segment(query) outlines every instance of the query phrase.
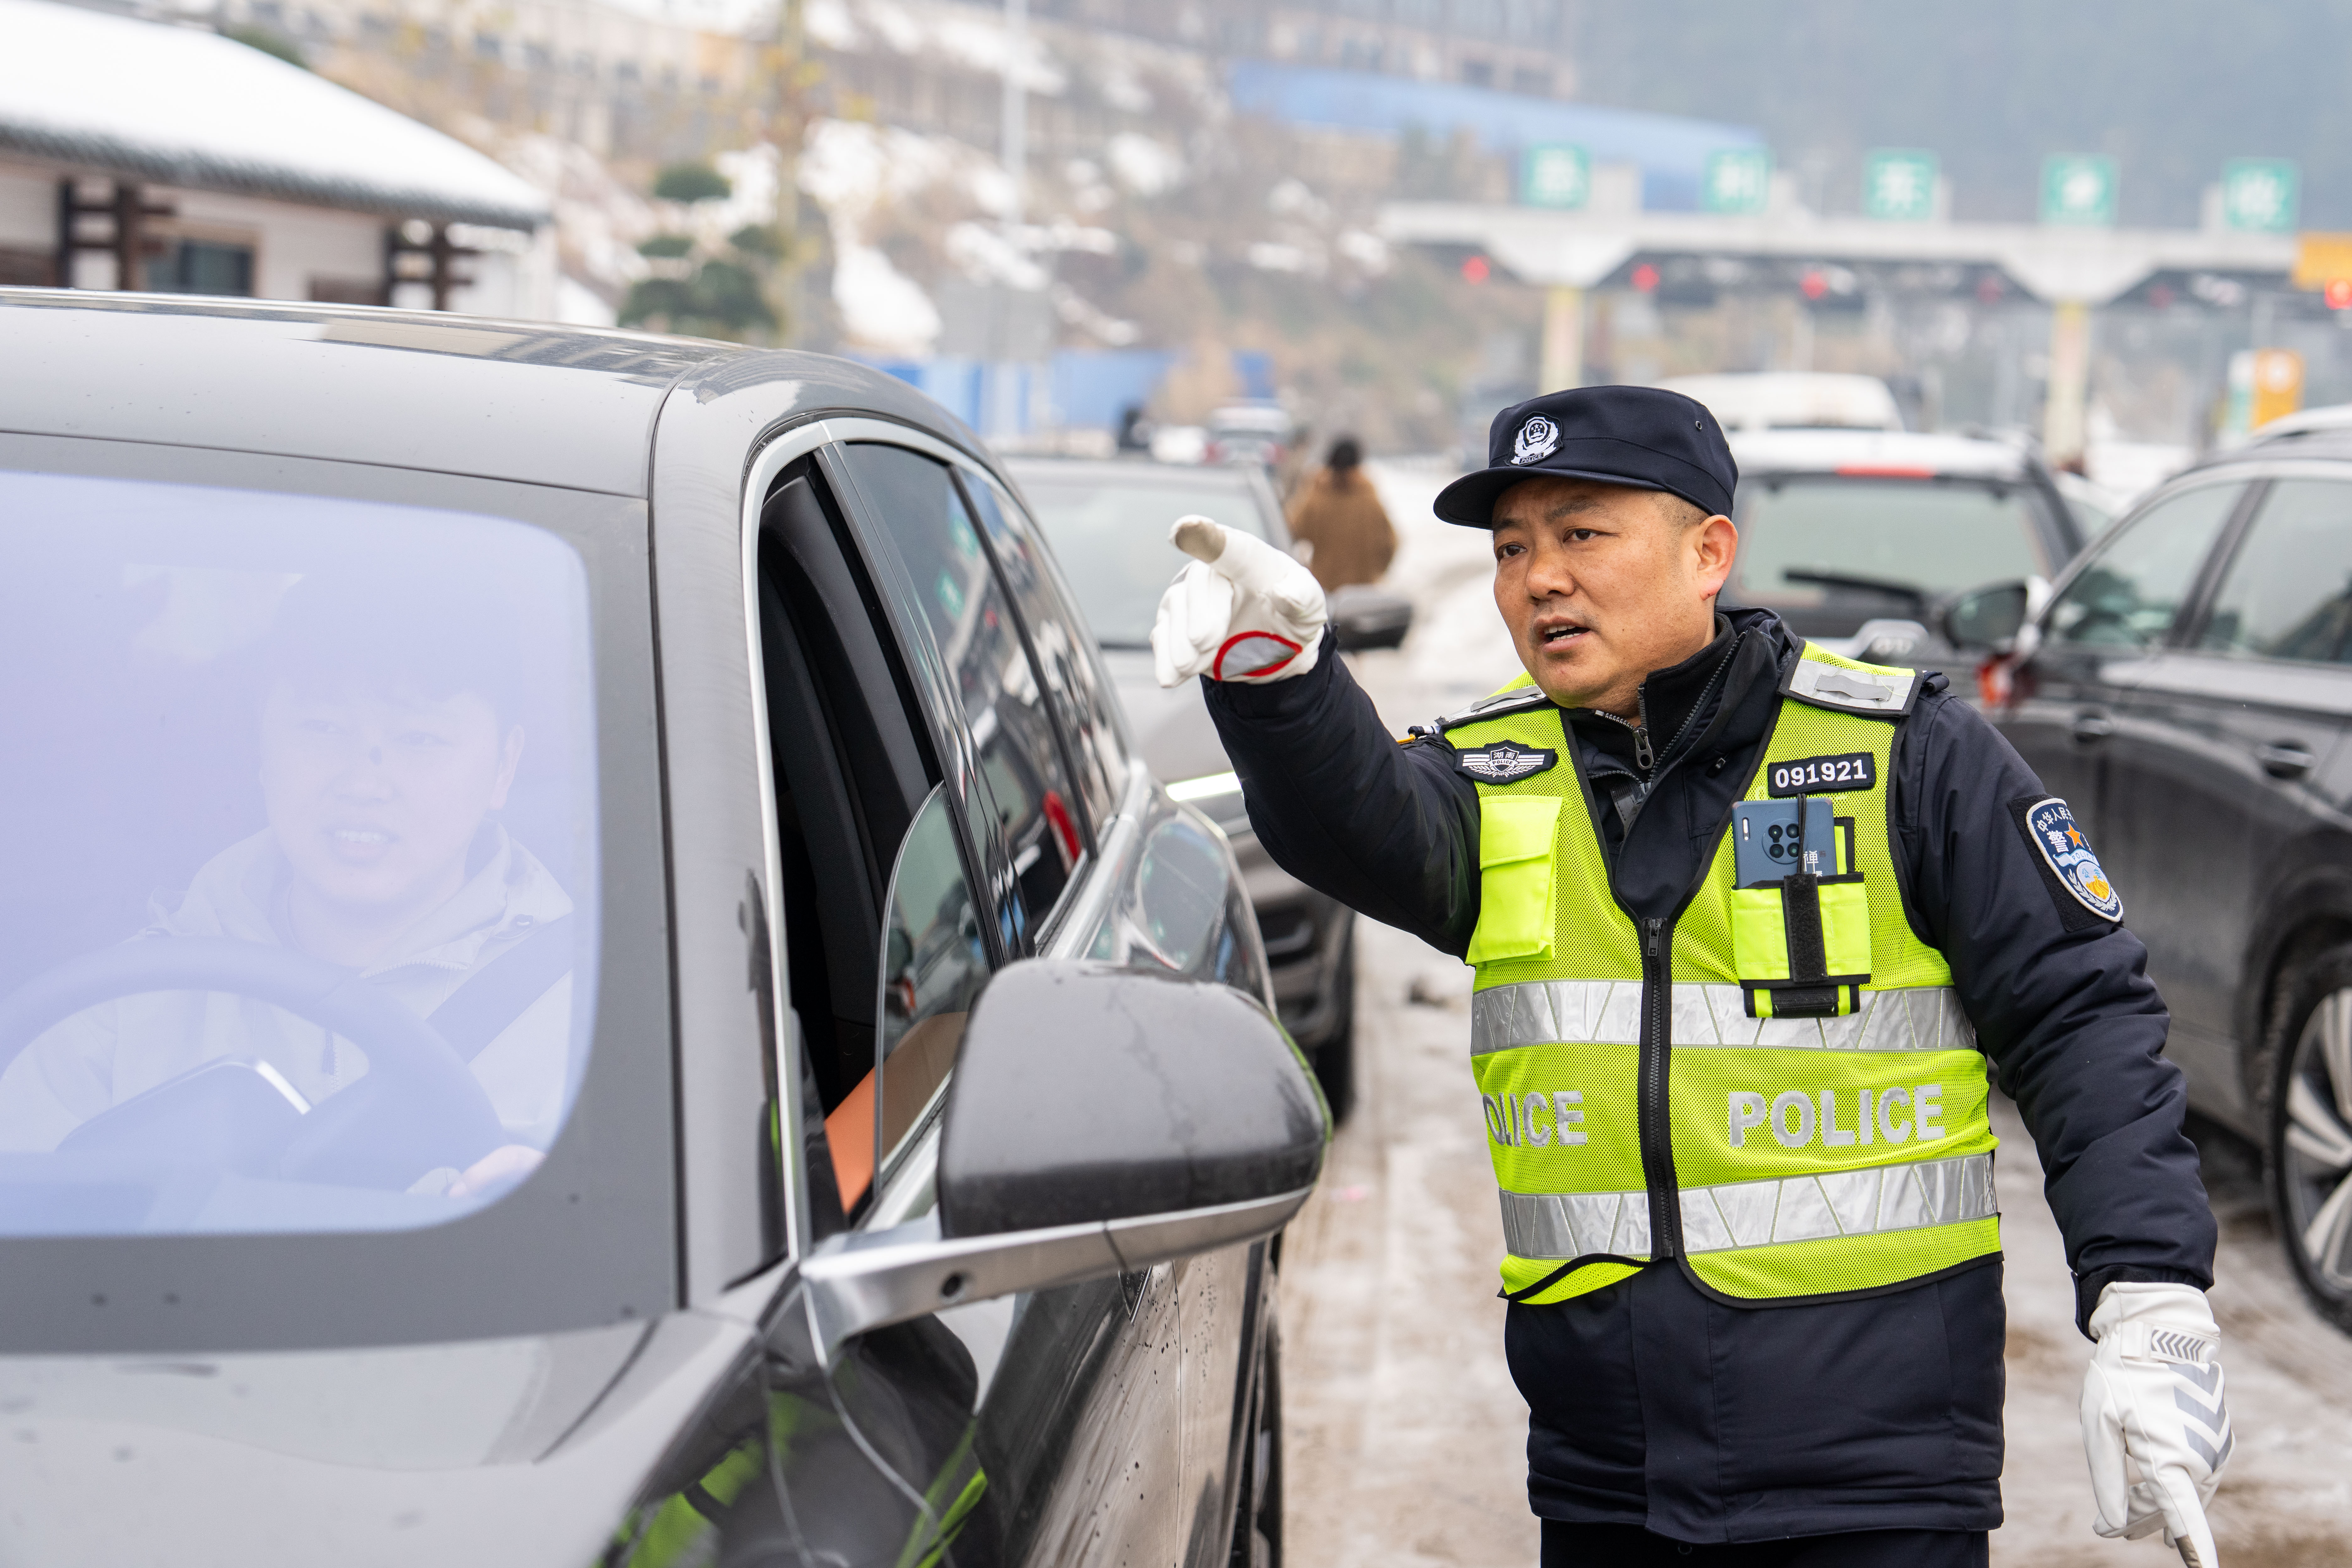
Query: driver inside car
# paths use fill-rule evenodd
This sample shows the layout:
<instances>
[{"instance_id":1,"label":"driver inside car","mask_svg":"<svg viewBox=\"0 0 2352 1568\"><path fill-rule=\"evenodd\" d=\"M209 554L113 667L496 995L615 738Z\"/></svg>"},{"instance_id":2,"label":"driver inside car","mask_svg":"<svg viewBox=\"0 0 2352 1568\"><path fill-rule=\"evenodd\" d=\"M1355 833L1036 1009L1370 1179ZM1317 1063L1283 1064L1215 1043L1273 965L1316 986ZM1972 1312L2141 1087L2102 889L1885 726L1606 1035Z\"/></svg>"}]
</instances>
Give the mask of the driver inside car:
<instances>
[{"instance_id":1,"label":"driver inside car","mask_svg":"<svg viewBox=\"0 0 2352 1568\"><path fill-rule=\"evenodd\" d=\"M135 942L207 936L289 949L356 973L433 1023L471 1068L509 1140L466 1169L419 1170L411 1192L472 1197L528 1173L540 1161L562 1118L571 1060L571 899L546 868L499 820L527 752L516 689L522 661L499 605L487 595L376 575L302 579L287 592L262 647L257 773L268 826L213 855L177 898L159 897ZM125 996L83 1011L43 1033L0 1076L0 1151L46 1152L90 1118L220 1058L264 1063L313 1107L362 1079L369 1069L362 1049L322 1026L254 998L221 993L171 992Z\"/></svg>"}]
</instances>

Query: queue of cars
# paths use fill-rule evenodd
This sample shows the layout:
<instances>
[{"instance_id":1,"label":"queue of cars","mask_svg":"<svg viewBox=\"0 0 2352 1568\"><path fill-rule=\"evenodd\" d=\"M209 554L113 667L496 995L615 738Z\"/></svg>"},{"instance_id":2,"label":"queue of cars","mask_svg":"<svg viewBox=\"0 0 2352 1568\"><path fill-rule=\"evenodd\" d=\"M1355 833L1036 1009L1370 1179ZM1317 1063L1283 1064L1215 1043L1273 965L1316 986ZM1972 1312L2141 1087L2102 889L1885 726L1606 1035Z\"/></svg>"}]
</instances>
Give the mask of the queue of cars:
<instances>
[{"instance_id":1,"label":"queue of cars","mask_svg":"<svg viewBox=\"0 0 2352 1568\"><path fill-rule=\"evenodd\" d=\"M1307 1064L1284 1035L1245 880L1215 823L1152 778L1081 613L1017 487L970 431L899 382L839 360L619 333L326 306L0 289L0 1561L52 1563L1276 1563L1281 1550L1276 1234L1317 1180L1329 1120Z\"/></svg>"}]
</instances>

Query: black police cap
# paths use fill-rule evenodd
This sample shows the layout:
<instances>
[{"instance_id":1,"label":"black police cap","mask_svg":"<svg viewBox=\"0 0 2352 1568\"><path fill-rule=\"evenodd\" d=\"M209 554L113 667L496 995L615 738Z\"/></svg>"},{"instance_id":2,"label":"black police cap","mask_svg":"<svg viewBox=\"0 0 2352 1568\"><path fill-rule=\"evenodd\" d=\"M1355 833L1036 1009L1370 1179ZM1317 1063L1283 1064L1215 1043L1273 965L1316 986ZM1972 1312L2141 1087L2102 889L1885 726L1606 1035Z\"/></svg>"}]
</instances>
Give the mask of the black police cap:
<instances>
[{"instance_id":1,"label":"black police cap","mask_svg":"<svg viewBox=\"0 0 2352 1568\"><path fill-rule=\"evenodd\" d=\"M1488 466L1453 481L1433 503L1438 518L1467 526L1490 527L1493 506L1504 491L1527 479L1541 476L1584 479L1672 493L1714 514L1729 514L1738 470L1718 422L1704 405L1681 394L1654 387L1601 385L1550 394L1517 405L1498 414L1490 427Z\"/></svg>"}]
</instances>

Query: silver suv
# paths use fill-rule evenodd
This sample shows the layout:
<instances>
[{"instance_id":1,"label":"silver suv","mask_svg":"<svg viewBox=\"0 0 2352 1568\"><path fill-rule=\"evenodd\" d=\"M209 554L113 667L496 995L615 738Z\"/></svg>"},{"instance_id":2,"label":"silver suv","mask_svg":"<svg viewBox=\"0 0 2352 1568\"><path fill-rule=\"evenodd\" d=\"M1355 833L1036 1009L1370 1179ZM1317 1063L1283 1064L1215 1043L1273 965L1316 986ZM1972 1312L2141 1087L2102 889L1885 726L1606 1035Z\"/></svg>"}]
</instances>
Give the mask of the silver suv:
<instances>
[{"instance_id":1,"label":"silver suv","mask_svg":"<svg viewBox=\"0 0 2352 1568\"><path fill-rule=\"evenodd\" d=\"M2003 577L2048 583L2084 543L2079 523L2037 458L2020 447L1980 437L1887 431L1810 429L1734 432L1729 440L1740 474L1735 506L1741 543L1724 603L1772 608L1798 633L1830 650L1881 663L1936 667L1952 652L1935 630L1942 605L1954 594Z\"/></svg>"}]
</instances>

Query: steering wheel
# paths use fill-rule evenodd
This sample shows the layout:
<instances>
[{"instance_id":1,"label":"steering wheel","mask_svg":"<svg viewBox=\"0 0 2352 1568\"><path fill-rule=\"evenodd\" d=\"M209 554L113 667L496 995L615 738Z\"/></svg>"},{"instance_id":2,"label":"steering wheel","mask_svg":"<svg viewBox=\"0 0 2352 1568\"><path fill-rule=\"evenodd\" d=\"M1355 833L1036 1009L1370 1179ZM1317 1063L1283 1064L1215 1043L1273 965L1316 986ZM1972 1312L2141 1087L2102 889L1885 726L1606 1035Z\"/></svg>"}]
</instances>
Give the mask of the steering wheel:
<instances>
[{"instance_id":1,"label":"steering wheel","mask_svg":"<svg viewBox=\"0 0 2352 1568\"><path fill-rule=\"evenodd\" d=\"M143 993L193 991L233 994L266 1002L351 1040L367 1055L367 1076L302 1115L275 1161L279 1176L403 1188L431 1168L465 1168L509 1140L484 1089L467 1064L432 1026L384 990L341 969L287 949L218 938L172 937L134 941L70 960L24 985L0 1004L0 1070L4 1070L40 1034L79 1011L106 1001ZM134 1102L128 1101L86 1122L75 1138ZM173 1087L168 1083L139 1098L163 1097Z\"/></svg>"}]
</instances>

